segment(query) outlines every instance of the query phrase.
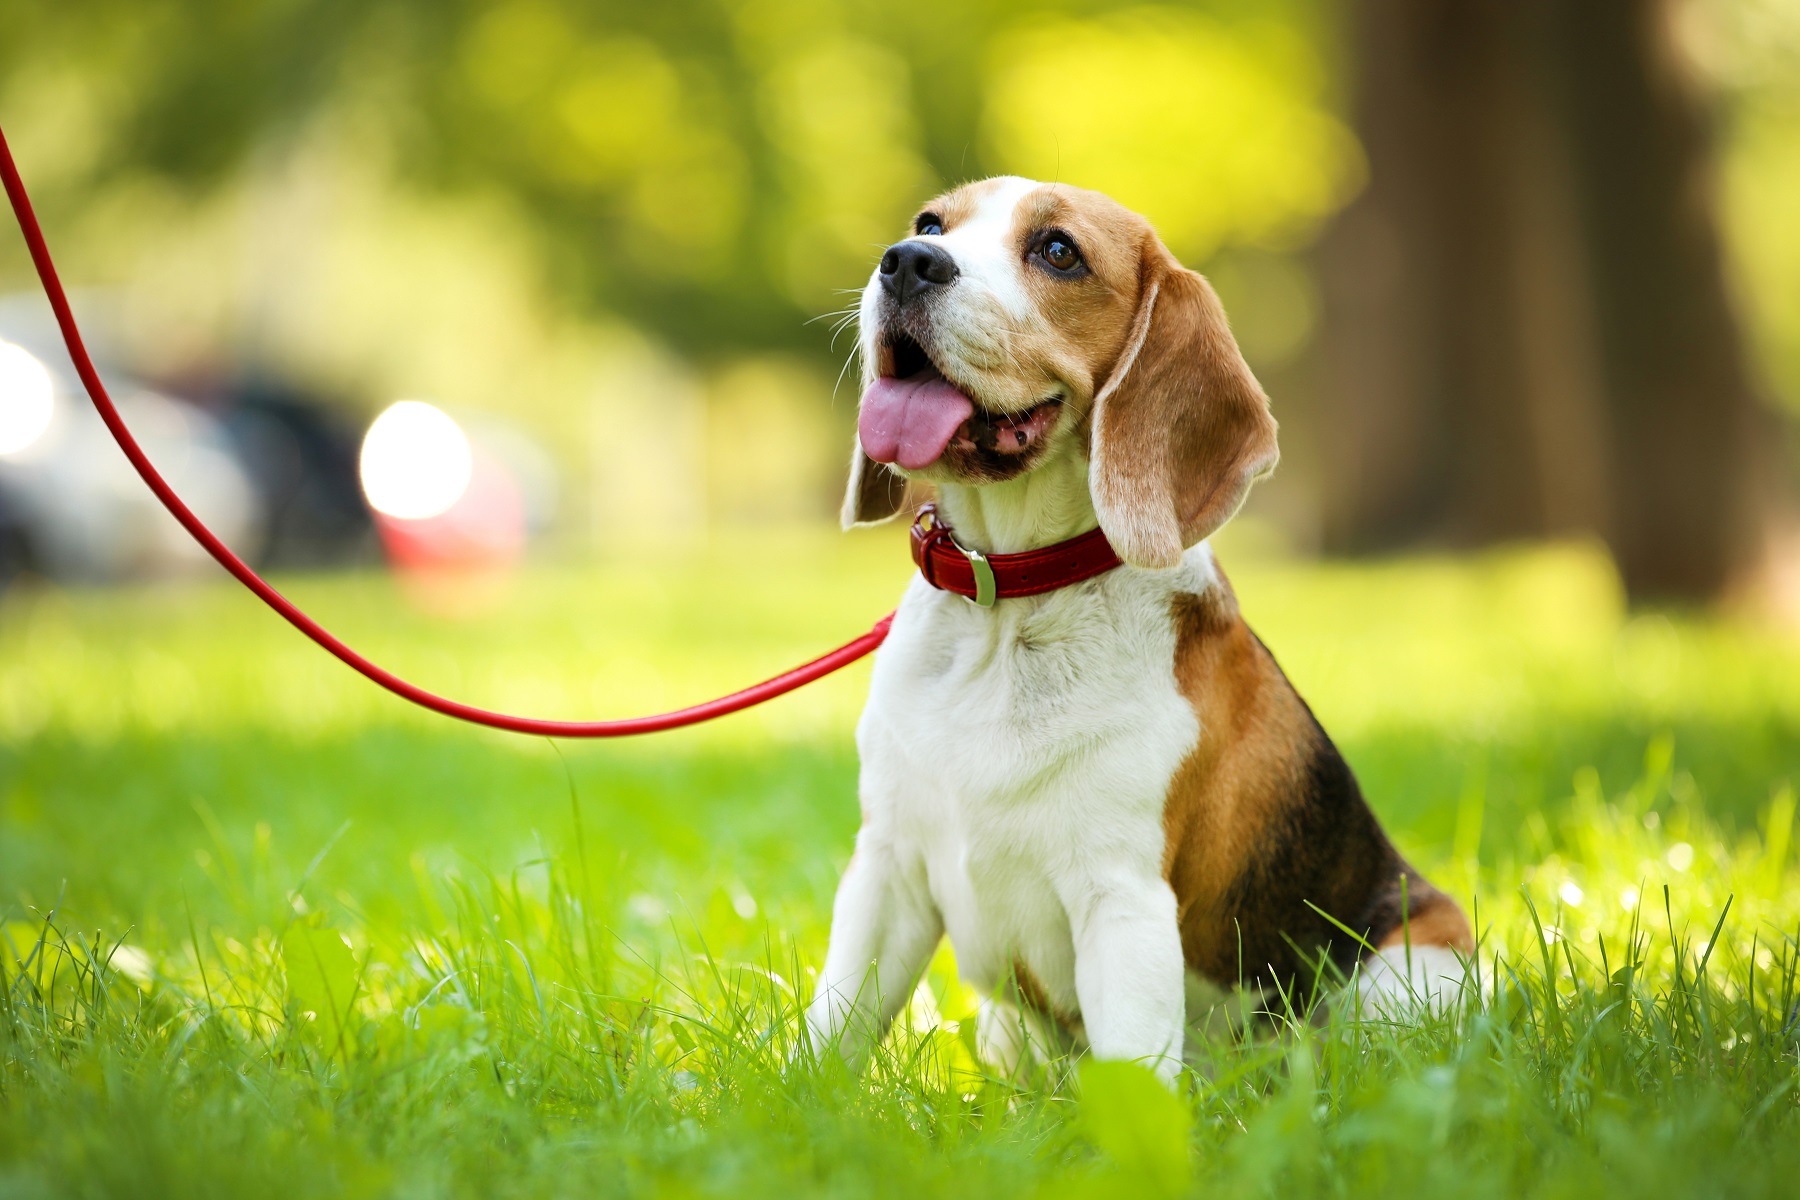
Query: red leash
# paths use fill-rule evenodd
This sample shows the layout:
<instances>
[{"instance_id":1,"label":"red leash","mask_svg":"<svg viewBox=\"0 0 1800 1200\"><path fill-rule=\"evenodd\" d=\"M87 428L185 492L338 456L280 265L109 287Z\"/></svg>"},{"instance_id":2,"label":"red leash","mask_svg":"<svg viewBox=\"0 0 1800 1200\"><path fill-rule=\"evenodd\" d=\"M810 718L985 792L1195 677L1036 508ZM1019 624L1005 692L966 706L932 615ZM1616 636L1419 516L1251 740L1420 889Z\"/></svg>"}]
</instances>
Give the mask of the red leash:
<instances>
[{"instance_id":1,"label":"red leash","mask_svg":"<svg viewBox=\"0 0 1800 1200\"><path fill-rule=\"evenodd\" d=\"M422 689L367 659L313 620L264 580L202 523L162 477L121 419L87 351L3 132L0 130L0 176L72 361L96 410L141 478L178 522L224 568L297 629L358 673L398 696L443 715L512 732L576 738L606 738L654 732L705 722L768 701L831 673L871 653L885 640L894 614L879 620L869 632L818 658L761 683L717 699L668 713L608 721L562 721L514 716L461 703Z\"/></svg>"}]
</instances>

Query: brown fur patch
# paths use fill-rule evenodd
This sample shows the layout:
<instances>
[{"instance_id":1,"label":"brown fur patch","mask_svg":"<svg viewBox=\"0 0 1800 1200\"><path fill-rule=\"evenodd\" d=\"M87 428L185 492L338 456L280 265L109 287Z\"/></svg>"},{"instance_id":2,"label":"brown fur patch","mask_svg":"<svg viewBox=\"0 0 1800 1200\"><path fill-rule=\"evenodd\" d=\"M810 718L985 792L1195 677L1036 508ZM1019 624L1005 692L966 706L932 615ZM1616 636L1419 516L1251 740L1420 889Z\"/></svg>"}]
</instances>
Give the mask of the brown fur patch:
<instances>
[{"instance_id":1,"label":"brown fur patch","mask_svg":"<svg viewBox=\"0 0 1800 1200\"><path fill-rule=\"evenodd\" d=\"M1271 819L1288 756L1287 738L1280 736L1292 715L1270 710L1283 698L1266 687L1255 641L1238 615L1235 596L1223 585L1204 594L1178 597L1175 608L1179 645L1175 665L1177 685L1193 706L1201 728L1201 739L1174 779L1165 808L1165 873L1177 897L1184 952L1189 966L1217 982L1235 981L1238 971L1238 935L1227 906L1229 890Z\"/></svg>"},{"instance_id":2,"label":"brown fur patch","mask_svg":"<svg viewBox=\"0 0 1800 1200\"><path fill-rule=\"evenodd\" d=\"M1142 566L1173 566L1184 550L1209 536L1237 512L1255 479L1273 469L1278 456L1275 423L1264 394L1238 350L1215 292L1201 275L1183 268L1158 242L1143 255L1143 300L1134 321L1133 341L1094 402L1092 485L1099 519L1123 560Z\"/></svg>"},{"instance_id":3,"label":"brown fur patch","mask_svg":"<svg viewBox=\"0 0 1800 1200\"><path fill-rule=\"evenodd\" d=\"M1378 948L1398 947L1409 943L1413 946L1441 946L1455 950L1466 956L1474 954L1475 944L1471 926L1466 915L1454 901L1420 881L1416 881L1417 892L1407 897L1408 919L1394 927L1385 939L1378 943Z\"/></svg>"},{"instance_id":4,"label":"brown fur patch","mask_svg":"<svg viewBox=\"0 0 1800 1200\"><path fill-rule=\"evenodd\" d=\"M1072 399L1084 411L1125 352L1134 317L1143 299L1145 254L1161 250L1147 221L1100 194L1062 185L1043 185L1024 196L1015 208L1009 239L1019 262L1020 279L1036 310L1032 334L1018 340L1017 357L1039 370L1067 381L1074 391ZM1052 229L1066 233L1080 249L1084 267L1073 275L1060 274L1033 262L1031 249Z\"/></svg>"},{"instance_id":5,"label":"brown fur patch","mask_svg":"<svg viewBox=\"0 0 1800 1200\"><path fill-rule=\"evenodd\" d=\"M868 458L858 441L853 447L850 477L841 518L844 529L859 524L877 523L891 518L908 505L908 481L885 466Z\"/></svg>"},{"instance_id":6,"label":"brown fur patch","mask_svg":"<svg viewBox=\"0 0 1800 1200\"><path fill-rule=\"evenodd\" d=\"M1372 944L1385 945L1403 923L1410 925L1413 945L1443 944L1462 949L1468 944L1468 924L1455 904L1424 882L1397 854L1367 807L1351 772L1267 650L1243 621L1223 575L1207 593L1177 597L1172 615L1178 629L1175 681L1193 706L1201 727L1199 741L1173 782L1165 806L1165 872L1177 901L1184 956L1190 968L1219 984L1305 982L1322 957L1346 973L1363 951L1359 943L1319 909Z\"/></svg>"}]
</instances>

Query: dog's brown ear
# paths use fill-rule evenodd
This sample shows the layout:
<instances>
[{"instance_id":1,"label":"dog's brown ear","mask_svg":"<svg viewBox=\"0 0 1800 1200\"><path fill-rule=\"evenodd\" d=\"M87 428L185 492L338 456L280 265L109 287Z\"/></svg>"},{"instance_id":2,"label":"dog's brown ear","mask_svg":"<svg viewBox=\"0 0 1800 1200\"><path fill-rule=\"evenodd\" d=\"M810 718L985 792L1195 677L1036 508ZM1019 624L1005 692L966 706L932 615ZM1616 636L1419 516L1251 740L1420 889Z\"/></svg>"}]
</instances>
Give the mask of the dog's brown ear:
<instances>
[{"instance_id":1,"label":"dog's brown ear","mask_svg":"<svg viewBox=\"0 0 1800 1200\"><path fill-rule=\"evenodd\" d=\"M848 485L840 516L842 527L847 530L856 525L878 523L890 519L904 507L908 482L884 465L875 462L866 455L858 441L853 443Z\"/></svg>"},{"instance_id":2,"label":"dog's brown ear","mask_svg":"<svg viewBox=\"0 0 1800 1200\"><path fill-rule=\"evenodd\" d=\"M1146 283L1126 346L1094 403L1089 483L1100 524L1122 560L1142 567L1176 566L1184 550L1211 535L1237 512L1255 479L1272 470L1278 458L1276 427L1267 399L1236 346L1217 295L1202 276L1181 266L1155 242L1145 255Z\"/></svg>"}]
</instances>

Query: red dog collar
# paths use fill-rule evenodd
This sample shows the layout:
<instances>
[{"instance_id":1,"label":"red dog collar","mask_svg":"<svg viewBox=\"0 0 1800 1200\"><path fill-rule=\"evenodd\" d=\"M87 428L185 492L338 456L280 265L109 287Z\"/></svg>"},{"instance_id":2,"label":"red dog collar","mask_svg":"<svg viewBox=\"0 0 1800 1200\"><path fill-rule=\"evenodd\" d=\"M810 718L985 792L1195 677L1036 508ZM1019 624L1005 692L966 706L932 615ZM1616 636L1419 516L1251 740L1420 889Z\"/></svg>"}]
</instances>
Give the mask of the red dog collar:
<instances>
[{"instance_id":1,"label":"red dog collar","mask_svg":"<svg viewBox=\"0 0 1800 1200\"><path fill-rule=\"evenodd\" d=\"M998 599L1044 594L1098 576L1122 564L1100 528L1051 546L1021 553L986 555L960 546L932 503L921 507L911 530L912 557L925 581L934 587L964 596L982 607L992 607Z\"/></svg>"}]
</instances>

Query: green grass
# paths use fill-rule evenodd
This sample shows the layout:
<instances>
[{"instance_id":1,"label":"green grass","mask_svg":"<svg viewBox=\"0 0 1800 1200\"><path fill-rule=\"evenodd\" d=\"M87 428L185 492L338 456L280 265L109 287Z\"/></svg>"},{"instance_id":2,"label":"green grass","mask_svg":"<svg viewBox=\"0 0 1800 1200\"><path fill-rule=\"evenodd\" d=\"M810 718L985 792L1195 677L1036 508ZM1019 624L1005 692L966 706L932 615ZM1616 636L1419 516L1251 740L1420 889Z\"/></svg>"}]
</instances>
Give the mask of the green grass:
<instances>
[{"instance_id":1,"label":"green grass","mask_svg":"<svg viewBox=\"0 0 1800 1200\"><path fill-rule=\"evenodd\" d=\"M794 1021L824 947L831 893L856 826L852 730L866 667L719 726L625 743L552 745L459 727L384 698L225 585L6 596L0 618L0 1196L1020 1195L1791 1196L1800 1176L1800 878L1791 783L1800 771L1800 641L1741 623L1625 613L1604 560L1573 547L1358 567L1242 562L1233 575L1248 614L1342 746L1399 843L1434 879L1479 904L1482 986L1452 1015L1415 1024L1356 1023L1339 1011L1215 1044L1178 1102L1130 1071L1049 1072L1023 1088L984 1076L970 1053L972 1000L945 949L872 1070L860 1080L796 1054ZM867 627L904 584L897 535L770 537L670 563L533 571L517 583L508 616L426 617L384 580L287 580L314 613L402 673L470 699L550 715L621 715L701 698L771 672Z\"/></svg>"}]
</instances>

